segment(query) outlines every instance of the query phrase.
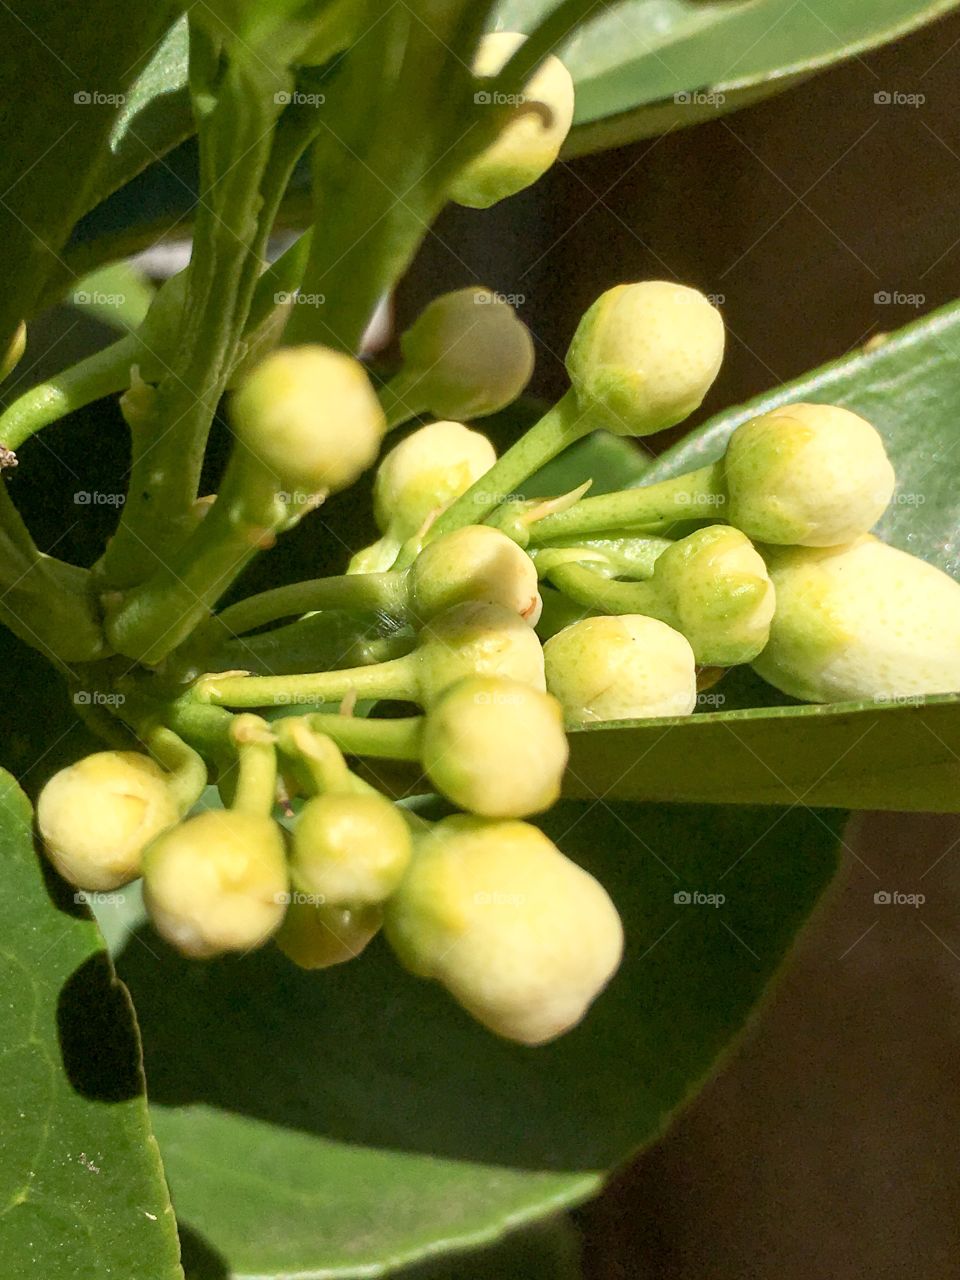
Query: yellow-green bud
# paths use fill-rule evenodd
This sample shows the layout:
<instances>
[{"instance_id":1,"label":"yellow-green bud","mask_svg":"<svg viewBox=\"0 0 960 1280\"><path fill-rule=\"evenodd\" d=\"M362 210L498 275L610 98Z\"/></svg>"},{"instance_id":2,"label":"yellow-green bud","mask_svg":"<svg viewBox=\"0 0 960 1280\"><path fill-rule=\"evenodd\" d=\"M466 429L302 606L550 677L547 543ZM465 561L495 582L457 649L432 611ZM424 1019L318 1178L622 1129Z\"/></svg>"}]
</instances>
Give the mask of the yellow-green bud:
<instances>
[{"instance_id":1,"label":"yellow-green bud","mask_svg":"<svg viewBox=\"0 0 960 1280\"><path fill-rule=\"evenodd\" d=\"M414 654L420 700L428 709L448 687L460 680L473 675L505 677L541 690L545 689L543 649L535 632L517 613L502 606L471 602L458 605L434 617L421 633L421 642Z\"/></svg>"},{"instance_id":2,"label":"yellow-green bud","mask_svg":"<svg viewBox=\"0 0 960 1280\"><path fill-rule=\"evenodd\" d=\"M541 831L525 823L458 817L443 820L418 843L413 862L397 894L387 904L385 922L386 937L404 964L418 975L439 980L468 1012L496 1034L532 1046L550 1041L576 1025L616 971L622 954L622 927L616 909L602 886L584 870L564 856Z\"/></svg>"},{"instance_id":3,"label":"yellow-green bud","mask_svg":"<svg viewBox=\"0 0 960 1280\"><path fill-rule=\"evenodd\" d=\"M155 928L169 942L185 955L202 958L229 951L245 952L263 944L282 922L289 895L284 844L280 828L267 816L232 810L208 810L191 818L156 838L143 854L144 900Z\"/></svg>"},{"instance_id":4,"label":"yellow-green bud","mask_svg":"<svg viewBox=\"0 0 960 1280\"><path fill-rule=\"evenodd\" d=\"M16 367L24 354L26 347L27 334L25 321L21 321L10 339L6 349L0 356L0 380L5 379Z\"/></svg>"},{"instance_id":5,"label":"yellow-green bud","mask_svg":"<svg viewBox=\"0 0 960 1280\"><path fill-rule=\"evenodd\" d=\"M741 425L731 436L722 465L729 495L724 517L758 541L775 544L825 547L842 545L869 531L886 509L894 492L895 476L881 437L870 423L849 410L834 406L803 403L781 407Z\"/></svg>"},{"instance_id":6,"label":"yellow-green bud","mask_svg":"<svg viewBox=\"0 0 960 1280\"><path fill-rule=\"evenodd\" d=\"M410 570L410 609L416 619L424 620L458 604L469 601L502 606L518 614L531 626L536 626L542 610L537 568L527 553L504 533L489 526L471 524L443 535L422 550Z\"/></svg>"},{"instance_id":7,"label":"yellow-green bud","mask_svg":"<svg viewBox=\"0 0 960 1280\"><path fill-rule=\"evenodd\" d=\"M768 549L768 564L778 599L769 644L753 665L765 680L792 696L812 703L871 699L891 701L960 690L960 584L939 569L868 535L845 547Z\"/></svg>"},{"instance_id":8,"label":"yellow-green bud","mask_svg":"<svg viewBox=\"0 0 960 1280\"><path fill-rule=\"evenodd\" d=\"M425 771L435 786L457 806L488 818L518 818L546 811L558 800L568 753L561 706L553 696L511 680L480 676L467 678L446 690L426 716L421 743L421 758Z\"/></svg>"},{"instance_id":9,"label":"yellow-green bud","mask_svg":"<svg viewBox=\"0 0 960 1280\"><path fill-rule=\"evenodd\" d=\"M327 968L356 958L381 928L382 912L378 907L350 908L338 907L327 904L313 905L308 901L301 901L294 895L283 921L274 939L280 950L300 968L311 970Z\"/></svg>"},{"instance_id":10,"label":"yellow-green bud","mask_svg":"<svg viewBox=\"0 0 960 1280\"><path fill-rule=\"evenodd\" d=\"M729 666L752 661L766 645L775 608L775 593L763 559L746 536L736 528L718 525L704 528L672 544L655 562L653 581L671 605L672 623L688 640L700 665Z\"/></svg>"},{"instance_id":11,"label":"yellow-green bud","mask_svg":"<svg viewBox=\"0 0 960 1280\"><path fill-rule=\"evenodd\" d=\"M400 882L411 856L411 839L407 823L392 803L380 795L327 793L308 800L299 816L294 829L290 876L296 888L327 904L338 906L376 905L391 895Z\"/></svg>"},{"instance_id":12,"label":"yellow-green bud","mask_svg":"<svg viewBox=\"0 0 960 1280\"><path fill-rule=\"evenodd\" d=\"M724 348L724 325L719 311L698 290L664 281L649 281L617 286L605 292L585 313L576 331L566 357L566 367L580 407L601 426L618 435L645 436L681 422L700 405L720 369Z\"/></svg>"},{"instance_id":13,"label":"yellow-green bud","mask_svg":"<svg viewBox=\"0 0 960 1280\"><path fill-rule=\"evenodd\" d=\"M544 647L547 687L562 704L567 723L574 725L617 720L689 715L696 706L696 671L693 650L683 635L656 619L638 614L589 618L573 623L549 639Z\"/></svg>"},{"instance_id":14,"label":"yellow-green bud","mask_svg":"<svg viewBox=\"0 0 960 1280\"><path fill-rule=\"evenodd\" d=\"M491 109L512 105L514 116L505 126L495 141L461 170L448 192L453 201L471 208L485 208L526 188L539 179L555 162L572 124L574 108L574 87L572 77L560 60L551 54L543 62L525 86L516 103L499 103L495 94L479 91L475 96L476 103ZM494 32L483 37L474 64L474 72L481 77L496 76L509 58L526 39L525 35L509 32Z\"/></svg>"},{"instance_id":15,"label":"yellow-green bud","mask_svg":"<svg viewBox=\"0 0 960 1280\"><path fill-rule=\"evenodd\" d=\"M401 542L418 533L430 517L440 513L492 467L496 460L496 452L487 437L454 421L439 421L416 430L386 455L378 468L374 486L374 514L378 526L384 534L389 530Z\"/></svg>"},{"instance_id":16,"label":"yellow-green bud","mask_svg":"<svg viewBox=\"0 0 960 1280\"><path fill-rule=\"evenodd\" d=\"M492 415L510 404L523 392L533 374L535 355L531 335L510 304L485 287L468 287L444 295L431 302L400 340L405 363L401 378L405 393L413 402L422 403L436 417L456 419Z\"/></svg>"},{"instance_id":17,"label":"yellow-green bud","mask_svg":"<svg viewBox=\"0 0 960 1280\"><path fill-rule=\"evenodd\" d=\"M163 770L149 757L133 752L106 751L92 754L55 774L43 787L37 803L37 821L47 854L60 874L79 889L104 892L121 886L140 876L143 850L156 835L178 821L179 811Z\"/></svg>"},{"instance_id":18,"label":"yellow-green bud","mask_svg":"<svg viewBox=\"0 0 960 1280\"><path fill-rule=\"evenodd\" d=\"M239 441L259 463L276 476L281 486L290 491L311 494L340 490L349 486L376 458L385 429L384 414L367 375L358 360L315 344L273 351L250 374L231 400L231 420Z\"/></svg>"}]
</instances>

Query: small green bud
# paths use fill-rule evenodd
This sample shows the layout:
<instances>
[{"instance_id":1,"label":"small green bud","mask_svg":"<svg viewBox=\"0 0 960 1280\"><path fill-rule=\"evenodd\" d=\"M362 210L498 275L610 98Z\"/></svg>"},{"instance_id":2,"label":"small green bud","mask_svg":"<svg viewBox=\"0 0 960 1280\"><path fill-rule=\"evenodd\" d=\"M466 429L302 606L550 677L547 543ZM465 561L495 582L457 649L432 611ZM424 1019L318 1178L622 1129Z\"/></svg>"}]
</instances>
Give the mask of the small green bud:
<instances>
[{"instance_id":1,"label":"small green bud","mask_svg":"<svg viewBox=\"0 0 960 1280\"><path fill-rule=\"evenodd\" d=\"M724 352L724 326L719 311L697 290L662 280L617 286L605 292L585 313L574 335L566 357L566 367L580 407L606 429L618 435L646 436L682 421L698 408L719 372Z\"/></svg>"},{"instance_id":2,"label":"small green bud","mask_svg":"<svg viewBox=\"0 0 960 1280\"><path fill-rule=\"evenodd\" d=\"M386 455L378 468L374 485L374 515L381 532L391 532L399 543L419 533L431 517L440 513L494 465L497 454L487 437L454 421L433 422L412 433Z\"/></svg>"},{"instance_id":3,"label":"small green bud","mask_svg":"<svg viewBox=\"0 0 960 1280\"><path fill-rule=\"evenodd\" d=\"M577 1024L613 975L620 962L623 938L619 916L607 893L592 876L564 856L542 832L526 823L455 817L440 822L419 842L408 874L385 910L385 935L405 966L420 976L439 980L468 1012L496 1034L529 1045L548 1043Z\"/></svg>"},{"instance_id":4,"label":"small green bud","mask_svg":"<svg viewBox=\"0 0 960 1280\"><path fill-rule=\"evenodd\" d=\"M486 208L526 188L539 179L555 162L572 124L574 108L574 87L572 78L561 60L550 54L528 82L515 104L498 103L492 94L481 91L475 96L477 103L492 108L507 105L513 106L514 118L507 123L495 141L461 170L450 188L450 198L461 205L473 208ZM496 32L484 36L475 59L474 70L479 77L495 77L527 36L518 33Z\"/></svg>"},{"instance_id":5,"label":"small green bud","mask_svg":"<svg viewBox=\"0 0 960 1280\"><path fill-rule=\"evenodd\" d=\"M294 830L290 877L297 888L333 906L377 905L392 894L401 880L411 856L411 839L407 823L392 803L380 795L330 793L316 796L307 802L297 820Z\"/></svg>"},{"instance_id":6,"label":"small green bud","mask_svg":"<svg viewBox=\"0 0 960 1280\"><path fill-rule=\"evenodd\" d=\"M936 567L867 535L842 548L768 548L768 564L778 600L768 645L752 665L770 684L794 697L813 703L869 699L888 701L960 690L960 584Z\"/></svg>"},{"instance_id":7,"label":"small green bud","mask_svg":"<svg viewBox=\"0 0 960 1280\"><path fill-rule=\"evenodd\" d=\"M767 644L775 606L775 592L762 557L743 533L733 527L717 525L704 528L672 544L655 562L653 582L669 603L672 624L687 638L700 665L729 666L753 660Z\"/></svg>"},{"instance_id":8,"label":"small green bud","mask_svg":"<svg viewBox=\"0 0 960 1280\"><path fill-rule=\"evenodd\" d=\"M423 549L410 569L410 609L416 619L428 619L455 605L469 601L502 606L518 614L531 626L535 626L542 610L537 568L526 552L501 531L485 525L469 525L443 535Z\"/></svg>"},{"instance_id":9,"label":"small green bud","mask_svg":"<svg viewBox=\"0 0 960 1280\"><path fill-rule=\"evenodd\" d=\"M562 704L568 725L663 716L682 716L692 713L697 699L695 660L691 646L684 636L659 620L638 614L589 618L573 623L549 639L544 647L547 687Z\"/></svg>"},{"instance_id":10,"label":"small green bud","mask_svg":"<svg viewBox=\"0 0 960 1280\"><path fill-rule=\"evenodd\" d=\"M281 951L299 967L308 970L324 969L356 958L381 928L382 912L378 907L351 908L338 907L327 904L314 905L294 897L274 940Z\"/></svg>"},{"instance_id":11,"label":"small green bud","mask_svg":"<svg viewBox=\"0 0 960 1280\"><path fill-rule=\"evenodd\" d=\"M155 839L144 853L144 900L155 928L168 942L186 955L201 959L228 951L245 952L263 944L282 922L289 896L285 849L280 827L268 816L232 810L209 810L188 819Z\"/></svg>"},{"instance_id":12,"label":"small green bud","mask_svg":"<svg viewBox=\"0 0 960 1280\"><path fill-rule=\"evenodd\" d=\"M6 378L16 367L20 361L26 349L27 332L25 322L21 321L9 341L6 349L0 356L0 381Z\"/></svg>"},{"instance_id":13,"label":"small green bud","mask_svg":"<svg viewBox=\"0 0 960 1280\"><path fill-rule=\"evenodd\" d=\"M425 718L421 745L421 760L429 779L453 804L488 818L518 818L546 811L559 799L561 783L568 756L562 708L555 698L529 686L501 678L474 676L446 689Z\"/></svg>"},{"instance_id":14,"label":"small green bud","mask_svg":"<svg viewBox=\"0 0 960 1280\"><path fill-rule=\"evenodd\" d=\"M382 409L362 365L350 357L315 344L273 351L249 375L231 401L231 418L237 437L255 459L276 477L285 490L314 495L346 488L376 459L386 425Z\"/></svg>"},{"instance_id":15,"label":"small green bud","mask_svg":"<svg viewBox=\"0 0 960 1280\"><path fill-rule=\"evenodd\" d=\"M143 850L155 836L178 821L179 811L165 773L152 758L133 752L106 751L92 754L55 774L43 787L37 803L37 821L47 854L60 874L78 888L93 891L106 891L125 885L140 875Z\"/></svg>"},{"instance_id":16,"label":"small green bud","mask_svg":"<svg viewBox=\"0 0 960 1280\"><path fill-rule=\"evenodd\" d=\"M513 402L523 391L533 374L535 356L532 337L509 303L484 287L468 287L444 295L431 302L400 340L405 363L401 376L405 396L440 418L463 419L494 414Z\"/></svg>"},{"instance_id":17,"label":"small green bud","mask_svg":"<svg viewBox=\"0 0 960 1280\"><path fill-rule=\"evenodd\" d=\"M420 700L425 707L431 707L443 691L460 680L472 675L504 677L544 691L544 652L535 631L515 612L498 605L471 602L458 605L436 616L423 630L419 647L409 656L415 663Z\"/></svg>"},{"instance_id":18,"label":"small green bud","mask_svg":"<svg viewBox=\"0 0 960 1280\"><path fill-rule=\"evenodd\" d=\"M846 409L835 406L802 403L781 407L741 425L731 436L722 465L729 496L725 518L759 542L824 547L845 544L871 529L890 503L896 478L880 435L869 422Z\"/></svg>"}]
</instances>

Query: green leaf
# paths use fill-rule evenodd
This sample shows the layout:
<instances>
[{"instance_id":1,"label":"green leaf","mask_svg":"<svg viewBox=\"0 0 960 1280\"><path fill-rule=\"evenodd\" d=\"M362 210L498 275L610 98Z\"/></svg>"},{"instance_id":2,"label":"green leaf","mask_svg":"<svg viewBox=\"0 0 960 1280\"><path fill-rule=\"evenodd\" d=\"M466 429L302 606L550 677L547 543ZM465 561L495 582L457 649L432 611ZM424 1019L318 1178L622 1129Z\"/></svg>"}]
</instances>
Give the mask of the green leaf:
<instances>
[{"instance_id":1,"label":"green leaf","mask_svg":"<svg viewBox=\"0 0 960 1280\"><path fill-rule=\"evenodd\" d=\"M890 41L958 7L955 0L735 0L626 0L601 6L559 51L575 80L577 96L576 118L565 153L575 155L620 145L739 108L787 88L816 71ZM526 31L556 6L556 0L502 0L495 13L498 27Z\"/></svg>"},{"instance_id":2,"label":"green leaf","mask_svg":"<svg viewBox=\"0 0 960 1280\"><path fill-rule=\"evenodd\" d=\"M42 869L32 846L30 805L10 776L0 774L0 996L5 1018L0 1064L0 1143L5 1157L0 1168L0 1251L5 1276L62 1280L112 1276L154 1280L174 1280L181 1275L175 1229L157 1148L149 1127L136 1033L127 994L115 978L98 929L72 892Z\"/></svg>"},{"instance_id":3,"label":"green leaf","mask_svg":"<svg viewBox=\"0 0 960 1280\"><path fill-rule=\"evenodd\" d=\"M708 693L708 705L731 708L683 719L599 725L572 735L569 795L613 798L688 800L696 802L771 803L797 802L838 807L960 812L960 693L898 703L846 703L823 707L771 705L788 702L747 673L735 672ZM722 455L729 433L753 415L792 401L807 400L842 404L868 417L883 435L898 476L897 494L877 530L887 541L957 576L960 569L960 457L957 453L956 413L960 400L960 305L953 304L911 325L867 351L854 354L712 419L648 466L631 446L624 456L625 471L645 483L693 469ZM549 478L559 491L583 473L584 459L571 452Z\"/></svg>"},{"instance_id":4,"label":"green leaf","mask_svg":"<svg viewBox=\"0 0 960 1280\"><path fill-rule=\"evenodd\" d=\"M123 101L132 88L141 64L171 20L165 5L122 5L116 0L87 0L80 22L74 9L55 0L15 0L0 7L0 82L5 86L0 111L0 193L0 271L4 284L0 305L0 347L21 319L32 314L45 280L54 273L69 281L60 253L77 219L145 162L142 152L125 167L120 163L106 184L101 177ZM114 155L127 154L119 142Z\"/></svg>"},{"instance_id":5,"label":"green leaf","mask_svg":"<svg viewBox=\"0 0 960 1280\"><path fill-rule=\"evenodd\" d=\"M169 952L143 924L116 962L137 1006L155 1126L181 1227L190 1280L219 1277L336 1277L376 1275L441 1251L476 1246L597 1192L609 1168L658 1136L671 1113L695 1090L746 1018L836 867L837 821L799 808L787 811L562 804L544 824L563 849L600 877L624 916L628 948L622 969L582 1026L551 1046L531 1050L500 1041L471 1021L440 988L403 973L379 939L355 962L317 975L299 971L272 947L238 960L191 963ZM675 893L725 894L723 907L682 905Z\"/></svg>"}]
</instances>

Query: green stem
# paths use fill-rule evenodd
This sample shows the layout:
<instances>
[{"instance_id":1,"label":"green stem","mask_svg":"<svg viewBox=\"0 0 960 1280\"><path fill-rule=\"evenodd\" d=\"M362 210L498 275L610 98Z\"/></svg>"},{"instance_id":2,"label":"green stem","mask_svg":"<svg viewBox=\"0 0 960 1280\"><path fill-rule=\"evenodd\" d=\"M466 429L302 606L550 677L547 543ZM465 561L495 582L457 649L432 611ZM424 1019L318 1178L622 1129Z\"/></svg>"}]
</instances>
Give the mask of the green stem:
<instances>
[{"instance_id":1,"label":"green stem","mask_svg":"<svg viewBox=\"0 0 960 1280\"><path fill-rule=\"evenodd\" d=\"M506 63L496 81L497 90L510 94L519 93L543 59L567 39L581 23L597 11L598 6L595 0L562 0L529 35L527 39Z\"/></svg>"},{"instance_id":2,"label":"green stem","mask_svg":"<svg viewBox=\"0 0 960 1280\"><path fill-rule=\"evenodd\" d=\"M234 811L255 815L271 815L276 799L277 767L276 747L269 726L256 715L242 715L236 717L231 728L231 735L236 748L238 763L238 775L231 806Z\"/></svg>"},{"instance_id":3,"label":"green stem","mask_svg":"<svg viewBox=\"0 0 960 1280\"><path fill-rule=\"evenodd\" d=\"M308 774L316 794L352 792L351 775L343 755L332 739L317 734L311 726L307 717L286 717L273 724L279 750L302 765Z\"/></svg>"},{"instance_id":4,"label":"green stem","mask_svg":"<svg viewBox=\"0 0 960 1280\"><path fill-rule=\"evenodd\" d=\"M551 539L579 537L587 534L649 525L659 521L690 520L716 516L726 497L722 462L717 462L691 472L650 485L584 499L566 511L549 515L530 524L530 540L539 544Z\"/></svg>"},{"instance_id":5,"label":"green stem","mask_svg":"<svg viewBox=\"0 0 960 1280\"><path fill-rule=\"evenodd\" d=\"M14 451L42 428L72 412L102 398L123 390L129 383L131 365L137 361L139 345L135 335L128 335L50 379L28 390L10 404L0 417L0 444Z\"/></svg>"},{"instance_id":6,"label":"green stem","mask_svg":"<svg viewBox=\"0 0 960 1280\"><path fill-rule=\"evenodd\" d=\"M562 593L577 604L594 611L606 614L643 614L673 625L675 614L654 581L626 583L607 578L580 564L556 565L549 573L549 578Z\"/></svg>"},{"instance_id":7,"label":"green stem","mask_svg":"<svg viewBox=\"0 0 960 1280\"><path fill-rule=\"evenodd\" d=\"M214 604L258 551L271 544L277 532L289 522L288 510L280 498L278 482L239 451L233 451L219 496L185 543L162 563L151 578L129 591L108 607L107 634L116 651L154 665L184 641L208 614Z\"/></svg>"},{"instance_id":8,"label":"green stem","mask_svg":"<svg viewBox=\"0 0 960 1280\"><path fill-rule=\"evenodd\" d=\"M417 692L418 655L415 651L404 656L372 666L291 676L259 677L212 673L201 678L194 687L193 696L197 701L220 706L244 707L339 702L352 695L367 700L413 700Z\"/></svg>"},{"instance_id":9,"label":"green stem","mask_svg":"<svg viewBox=\"0 0 960 1280\"><path fill-rule=\"evenodd\" d=\"M181 814L187 813L199 799L208 782L207 766L201 755L186 743L177 733L165 726L159 725L150 730L145 737L146 745L155 758L169 773L168 786Z\"/></svg>"},{"instance_id":10,"label":"green stem","mask_svg":"<svg viewBox=\"0 0 960 1280\"><path fill-rule=\"evenodd\" d=\"M386 572L326 577L283 586L256 595L229 607L219 614L214 621L228 634L238 636L282 618L321 610L376 611L403 618L408 600L407 579L401 574Z\"/></svg>"},{"instance_id":11,"label":"green stem","mask_svg":"<svg viewBox=\"0 0 960 1280\"><path fill-rule=\"evenodd\" d=\"M428 541L466 525L484 522L533 474L569 446L595 429L588 418L580 409L572 389L529 430L479 479L441 515L429 532Z\"/></svg>"},{"instance_id":12,"label":"green stem","mask_svg":"<svg viewBox=\"0 0 960 1280\"><path fill-rule=\"evenodd\" d=\"M409 717L397 719L377 719L317 713L308 717L309 723L315 731L328 737L348 755L415 762L419 760L423 717Z\"/></svg>"},{"instance_id":13,"label":"green stem","mask_svg":"<svg viewBox=\"0 0 960 1280\"><path fill-rule=\"evenodd\" d=\"M233 714L221 708L196 702L191 695L185 695L166 705L163 710L164 720L170 728L208 757L214 759L222 758L231 746L231 728L235 718Z\"/></svg>"},{"instance_id":14,"label":"green stem","mask_svg":"<svg viewBox=\"0 0 960 1280\"><path fill-rule=\"evenodd\" d=\"M322 612L255 636L234 640L208 653L200 665L202 670L248 669L253 673L274 675L295 674L312 668L329 669L346 666L372 665L409 653L416 642L408 630L389 636L366 638L352 615Z\"/></svg>"}]
</instances>

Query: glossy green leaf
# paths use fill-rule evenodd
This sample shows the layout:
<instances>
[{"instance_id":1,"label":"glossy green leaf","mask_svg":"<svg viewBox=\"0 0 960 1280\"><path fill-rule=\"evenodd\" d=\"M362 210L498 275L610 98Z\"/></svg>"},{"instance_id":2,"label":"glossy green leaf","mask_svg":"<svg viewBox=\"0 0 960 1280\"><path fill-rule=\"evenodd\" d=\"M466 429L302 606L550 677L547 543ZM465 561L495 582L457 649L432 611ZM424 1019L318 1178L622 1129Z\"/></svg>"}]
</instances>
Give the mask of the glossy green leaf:
<instances>
[{"instance_id":1,"label":"glossy green leaf","mask_svg":"<svg viewBox=\"0 0 960 1280\"><path fill-rule=\"evenodd\" d=\"M0 304L0 345L22 318L31 314L44 282L52 273L64 277L62 250L78 217L145 162L144 153L104 185L100 175L122 107L155 43L171 20L165 5L131 5L112 0L87 0L80 21L76 10L55 0L15 0L0 6L0 132L5 143L0 151L0 268L4 284Z\"/></svg>"},{"instance_id":2,"label":"glossy green leaf","mask_svg":"<svg viewBox=\"0 0 960 1280\"><path fill-rule=\"evenodd\" d=\"M32 845L30 805L8 774L0 774L0 1006L3 1010L3 1042L0 1054L0 1257L4 1276L70 1280L94 1276L170 1280L181 1276L174 1223L157 1148L149 1127L135 1027L126 992L116 980L97 927L66 886L45 875Z\"/></svg>"},{"instance_id":3,"label":"glossy green leaf","mask_svg":"<svg viewBox=\"0 0 960 1280\"><path fill-rule=\"evenodd\" d=\"M562 804L544 824L561 846L601 878L624 916L628 949L622 969L582 1026L549 1047L528 1050L499 1040L469 1020L439 988L403 973L379 939L356 962L322 973L303 973L271 947L242 959L196 963L177 958L142 924L118 958L118 970L131 988L141 1029L152 1114L182 1231L185 1265L192 1280L238 1277L336 1277L377 1275L441 1251L475 1246L596 1192L610 1167L659 1135L671 1112L694 1091L746 1018L836 867L836 822L811 811ZM695 894L723 894L720 908L684 901Z\"/></svg>"},{"instance_id":4,"label":"glossy green leaf","mask_svg":"<svg viewBox=\"0 0 960 1280\"><path fill-rule=\"evenodd\" d=\"M816 71L894 39L958 7L953 0L709 0L623 0L618 4L597 5L594 14L560 51L576 82L577 110L566 154L574 155L619 145L733 110L784 89ZM502 0L497 11L498 26L526 31L555 7L555 0Z\"/></svg>"}]
</instances>

